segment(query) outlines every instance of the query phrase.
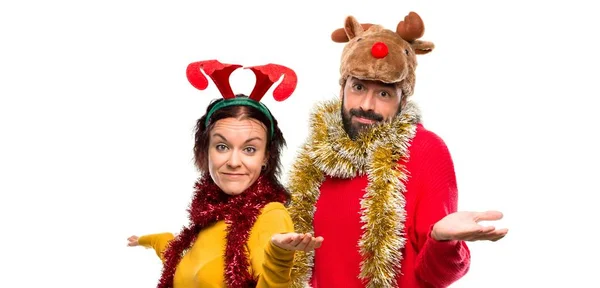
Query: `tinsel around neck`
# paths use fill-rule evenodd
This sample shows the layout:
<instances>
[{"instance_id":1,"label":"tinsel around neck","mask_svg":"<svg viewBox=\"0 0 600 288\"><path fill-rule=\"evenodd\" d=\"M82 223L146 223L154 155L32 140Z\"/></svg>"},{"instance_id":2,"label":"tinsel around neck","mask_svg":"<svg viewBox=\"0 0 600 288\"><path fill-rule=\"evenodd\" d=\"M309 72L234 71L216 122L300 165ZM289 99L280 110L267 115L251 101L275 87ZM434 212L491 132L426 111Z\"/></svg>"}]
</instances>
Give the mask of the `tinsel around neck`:
<instances>
[{"instance_id":1,"label":"tinsel around neck","mask_svg":"<svg viewBox=\"0 0 600 288\"><path fill-rule=\"evenodd\" d=\"M409 177L401 162L408 159L410 143L416 132L416 124L420 122L420 112L413 103L407 103L400 114L390 121L378 125L360 136L353 142L344 131L341 116L341 100L332 100L317 107L311 119L311 135L301 150L290 172L288 187L293 196L289 209L297 233L314 233L313 220L315 209L321 192L320 187L326 176L341 178L351 178L364 175L368 176L368 187L355 187L366 192L360 202L361 209L360 221L364 228L357 245L362 258L359 277L368 288L396 288L396 277L401 270L402 250L406 240L403 235L405 219L405 183ZM292 272L292 288L307 287L314 264L314 252L303 252L297 251Z\"/></svg>"},{"instance_id":2,"label":"tinsel around neck","mask_svg":"<svg viewBox=\"0 0 600 288\"><path fill-rule=\"evenodd\" d=\"M392 151L406 148L404 140L405 136L401 132L406 131L408 127L421 122L421 114L417 105L410 101L403 107L401 113L389 121L378 124L371 129L359 134L356 140L352 140L343 128L341 113L341 101L336 99L323 102L317 106L311 120L311 133L308 141L309 153L315 160L315 164L329 176L346 178L364 174L369 160L369 152L379 147L389 147Z\"/></svg>"},{"instance_id":3,"label":"tinsel around neck","mask_svg":"<svg viewBox=\"0 0 600 288\"><path fill-rule=\"evenodd\" d=\"M177 238L171 241L165 252L165 262L159 283L157 288L172 288L176 268L181 259L194 243L199 233L206 227L218 221L224 220L227 224L227 235L226 240L224 276L228 287L237 288L254 287L256 281L249 271L249 260L247 256L246 244L251 230L262 208L267 204L273 202L285 203L287 199L285 190L280 184L270 181L262 176L244 192L240 195L232 196L227 195L217 186L209 175L204 175L195 185L195 193L188 211L189 215L189 224L182 229Z\"/></svg>"}]
</instances>

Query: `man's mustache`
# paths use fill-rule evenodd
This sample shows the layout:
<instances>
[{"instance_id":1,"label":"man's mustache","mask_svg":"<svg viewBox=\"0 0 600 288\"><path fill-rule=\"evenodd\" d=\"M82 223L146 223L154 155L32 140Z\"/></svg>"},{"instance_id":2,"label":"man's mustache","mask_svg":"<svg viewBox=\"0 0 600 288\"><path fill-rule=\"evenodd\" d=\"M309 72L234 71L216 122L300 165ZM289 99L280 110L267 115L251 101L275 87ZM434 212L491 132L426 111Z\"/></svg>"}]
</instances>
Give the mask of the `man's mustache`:
<instances>
[{"instance_id":1,"label":"man's mustache","mask_svg":"<svg viewBox=\"0 0 600 288\"><path fill-rule=\"evenodd\" d=\"M349 113L352 116L358 117L371 120L378 121L378 122L383 120L384 119L382 115L378 114L371 110L367 111L365 111L361 109L350 109Z\"/></svg>"}]
</instances>

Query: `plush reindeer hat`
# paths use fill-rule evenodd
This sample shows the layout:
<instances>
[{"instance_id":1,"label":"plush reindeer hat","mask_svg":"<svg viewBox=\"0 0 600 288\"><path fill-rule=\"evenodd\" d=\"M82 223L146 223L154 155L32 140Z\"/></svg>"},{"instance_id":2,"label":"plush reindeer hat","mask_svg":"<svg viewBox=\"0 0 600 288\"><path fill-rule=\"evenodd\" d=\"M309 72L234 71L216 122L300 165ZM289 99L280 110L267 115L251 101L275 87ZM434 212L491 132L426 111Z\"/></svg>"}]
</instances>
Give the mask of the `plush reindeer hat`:
<instances>
[{"instance_id":1,"label":"plush reindeer hat","mask_svg":"<svg viewBox=\"0 0 600 288\"><path fill-rule=\"evenodd\" d=\"M404 96L409 96L413 94L415 82L415 70L417 65L416 54L427 54L433 50L434 44L430 42L418 40L424 33L424 24L418 13L410 12L397 26L395 32L384 28L380 25L367 23L361 24L352 16L346 17L344 28L339 28L332 33L331 37L334 42L343 43L348 42L343 50L340 69L341 76L340 83L343 85L349 76L355 77L364 80L372 80L400 85Z\"/></svg>"},{"instance_id":2,"label":"plush reindeer hat","mask_svg":"<svg viewBox=\"0 0 600 288\"><path fill-rule=\"evenodd\" d=\"M194 62L188 65L186 73L188 81L196 88L200 90L206 89L208 85L207 78L202 74L201 69L212 79L220 92L224 100L216 104L207 114L205 125L209 125L212 114L219 109L230 106L236 106L240 105L253 107L259 110L269 119L271 124L270 131L271 137L274 132L273 118L268 108L260 101L270 87L284 75L282 82L274 89L273 94L275 100L280 102L289 98L295 89L297 84L297 76L293 70L285 66L274 64L268 64L260 66L253 66L244 68L253 71L256 77L256 83L254 88L248 98L242 97L236 97L231 88L229 80L231 74L243 65L231 64L223 64L216 60L209 60L205 61Z\"/></svg>"}]
</instances>

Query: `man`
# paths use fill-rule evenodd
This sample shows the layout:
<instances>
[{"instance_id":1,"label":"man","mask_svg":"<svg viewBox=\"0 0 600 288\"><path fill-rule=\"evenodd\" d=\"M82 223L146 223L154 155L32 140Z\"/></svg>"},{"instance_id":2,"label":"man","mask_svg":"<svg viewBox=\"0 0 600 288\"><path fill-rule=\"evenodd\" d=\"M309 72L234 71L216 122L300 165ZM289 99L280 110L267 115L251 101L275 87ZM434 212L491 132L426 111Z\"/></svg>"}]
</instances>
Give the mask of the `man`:
<instances>
[{"instance_id":1,"label":"man","mask_svg":"<svg viewBox=\"0 0 600 288\"><path fill-rule=\"evenodd\" d=\"M341 98L321 103L311 117L311 133L292 168L288 185L293 197L289 208L298 233L313 233L324 238L322 246L313 252L297 253L292 275L294 287L334 288L373 287L446 287L455 282L467 273L470 263L470 253L465 241L489 240L497 241L506 235L507 230L481 226L477 222L497 220L503 216L500 212L457 212L457 187L452 159L443 140L420 124L420 111L410 99L415 83L416 55L429 53L434 47L433 43L419 40L424 31L422 19L413 11L398 25L396 33L378 25L360 24L352 15L347 18L343 29L336 30L331 36L335 42L348 42L344 48L341 61Z\"/></svg>"}]
</instances>

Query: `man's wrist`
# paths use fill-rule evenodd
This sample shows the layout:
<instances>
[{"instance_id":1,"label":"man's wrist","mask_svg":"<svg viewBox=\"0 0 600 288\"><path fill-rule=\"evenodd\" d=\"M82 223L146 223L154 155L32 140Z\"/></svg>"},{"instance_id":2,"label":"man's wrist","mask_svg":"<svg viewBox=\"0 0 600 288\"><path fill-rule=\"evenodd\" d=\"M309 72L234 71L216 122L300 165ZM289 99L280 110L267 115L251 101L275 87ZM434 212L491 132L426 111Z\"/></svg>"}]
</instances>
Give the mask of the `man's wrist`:
<instances>
[{"instance_id":1,"label":"man's wrist","mask_svg":"<svg viewBox=\"0 0 600 288\"><path fill-rule=\"evenodd\" d=\"M444 242L452 240L453 239L442 237L436 233L436 230L434 226L430 233L430 237L434 240L440 242Z\"/></svg>"}]
</instances>

